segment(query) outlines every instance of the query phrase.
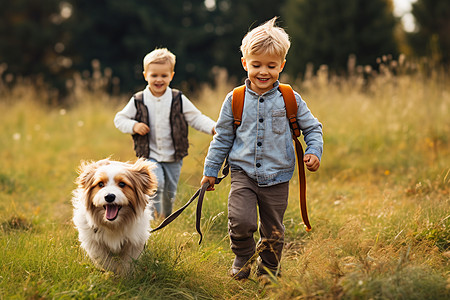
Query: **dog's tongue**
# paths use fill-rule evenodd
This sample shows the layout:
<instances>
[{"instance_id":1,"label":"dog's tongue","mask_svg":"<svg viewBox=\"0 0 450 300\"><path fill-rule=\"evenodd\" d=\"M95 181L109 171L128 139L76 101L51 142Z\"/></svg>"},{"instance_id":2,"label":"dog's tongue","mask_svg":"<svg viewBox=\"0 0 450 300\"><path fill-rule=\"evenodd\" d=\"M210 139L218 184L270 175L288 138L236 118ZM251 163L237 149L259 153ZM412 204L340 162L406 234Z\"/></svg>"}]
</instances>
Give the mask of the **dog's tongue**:
<instances>
[{"instance_id":1,"label":"dog's tongue","mask_svg":"<svg viewBox=\"0 0 450 300\"><path fill-rule=\"evenodd\" d=\"M108 204L110 205L106 205L106 218L111 221L115 219L117 217L119 209L119 207L118 205L114 205Z\"/></svg>"}]
</instances>

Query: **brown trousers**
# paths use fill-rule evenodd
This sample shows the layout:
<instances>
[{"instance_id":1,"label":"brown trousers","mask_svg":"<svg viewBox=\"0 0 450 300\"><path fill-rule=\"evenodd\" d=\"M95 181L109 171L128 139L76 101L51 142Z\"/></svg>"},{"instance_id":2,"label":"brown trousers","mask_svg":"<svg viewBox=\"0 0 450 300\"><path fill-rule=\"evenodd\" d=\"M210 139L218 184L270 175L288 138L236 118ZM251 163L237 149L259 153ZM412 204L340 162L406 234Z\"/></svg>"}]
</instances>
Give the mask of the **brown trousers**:
<instances>
[{"instance_id":1,"label":"brown trousers","mask_svg":"<svg viewBox=\"0 0 450 300\"><path fill-rule=\"evenodd\" d=\"M289 182L266 187L259 187L255 181L251 179L242 171L233 171L231 173L231 187L228 200L228 227L232 250L236 256L245 257L251 257L257 251L261 259L261 264L271 270L276 270L280 262L284 241L284 236L285 228L283 224L283 218L288 204ZM256 244L253 235L258 229L258 207L259 209L259 224L260 240L256 250Z\"/></svg>"}]
</instances>

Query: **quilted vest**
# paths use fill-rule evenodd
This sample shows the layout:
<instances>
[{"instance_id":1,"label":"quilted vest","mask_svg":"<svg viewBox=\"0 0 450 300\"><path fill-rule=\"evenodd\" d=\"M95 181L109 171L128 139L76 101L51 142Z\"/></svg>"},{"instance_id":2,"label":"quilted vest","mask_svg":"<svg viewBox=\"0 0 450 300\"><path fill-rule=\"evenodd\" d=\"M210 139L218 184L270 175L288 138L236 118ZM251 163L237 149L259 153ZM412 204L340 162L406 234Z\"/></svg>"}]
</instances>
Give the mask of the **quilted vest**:
<instances>
[{"instance_id":1,"label":"quilted vest","mask_svg":"<svg viewBox=\"0 0 450 300\"><path fill-rule=\"evenodd\" d=\"M175 161L179 161L188 154L188 125L184 117L182 104L181 91L172 88L172 99L170 115L171 136L175 152L174 157ZM137 157L149 158L150 152L149 142L151 133L144 135L134 134L132 135L134 142L134 147ZM136 113L135 120L149 125L149 116L148 109L144 103L143 98L143 92L141 91L133 96L137 112Z\"/></svg>"}]
</instances>

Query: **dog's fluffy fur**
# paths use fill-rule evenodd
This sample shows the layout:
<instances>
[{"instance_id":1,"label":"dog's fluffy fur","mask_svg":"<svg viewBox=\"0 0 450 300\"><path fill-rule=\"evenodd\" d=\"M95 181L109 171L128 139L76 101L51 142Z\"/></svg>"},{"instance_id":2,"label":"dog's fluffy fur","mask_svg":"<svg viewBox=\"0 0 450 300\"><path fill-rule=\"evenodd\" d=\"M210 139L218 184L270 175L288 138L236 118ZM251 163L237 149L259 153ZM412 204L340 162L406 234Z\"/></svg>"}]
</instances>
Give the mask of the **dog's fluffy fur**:
<instances>
[{"instance_id":1,"label":"dog's fluffy fur","mask_svg":"<svg viewBox=\"0 0 450 300\"><path fill-rule=\"evenodd\" d=\"M87 253L97 267L120 274L127 274L130 270L130 263L139 257L150 234L150 222L152 218L152 212L149 202L150 197L156 190L157 180L152 171L154 164L143 159L139 159L133 164L119 162L106 159L95 162L82 162L79 171L79 176L76 181L78 188L74 190L72 202L74 207L73 221L79 232L79 239L82 247Z\"/></svg>"}]
</instances>

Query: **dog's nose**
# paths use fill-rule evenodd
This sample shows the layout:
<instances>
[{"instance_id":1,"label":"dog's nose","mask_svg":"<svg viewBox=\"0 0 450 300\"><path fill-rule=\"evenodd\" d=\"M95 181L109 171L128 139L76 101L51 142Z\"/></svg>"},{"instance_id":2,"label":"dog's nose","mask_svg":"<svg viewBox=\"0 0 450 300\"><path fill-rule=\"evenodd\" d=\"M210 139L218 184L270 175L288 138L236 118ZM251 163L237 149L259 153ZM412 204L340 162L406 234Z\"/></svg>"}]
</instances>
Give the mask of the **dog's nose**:
<instances>
[{"instance_id":1,"label":"dog's nose","mask_svg":"<svg viewBox=\"0 0 450 300\"><path fill-rule=\"evenodd\" d=\"M113 202L115 200L116 196L113 194L108 194L105 196L105 200L109 203Z\"/></svg>"}]
</instances>

